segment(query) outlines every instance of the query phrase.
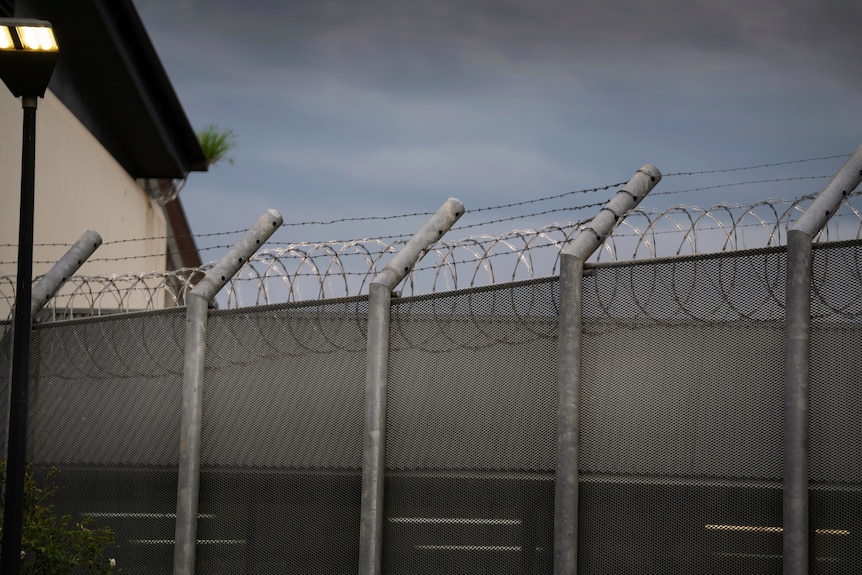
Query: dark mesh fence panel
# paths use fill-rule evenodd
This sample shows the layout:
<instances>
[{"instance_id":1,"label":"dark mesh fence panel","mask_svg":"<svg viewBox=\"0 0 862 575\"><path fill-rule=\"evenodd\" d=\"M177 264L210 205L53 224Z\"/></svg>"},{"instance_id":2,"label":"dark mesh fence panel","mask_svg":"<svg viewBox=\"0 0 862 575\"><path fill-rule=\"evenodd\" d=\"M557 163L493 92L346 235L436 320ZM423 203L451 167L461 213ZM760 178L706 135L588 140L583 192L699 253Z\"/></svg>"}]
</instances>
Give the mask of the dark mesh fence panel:
<instances>
[{"instance_id":1,"label":"dark mesh fence panel","mask_svg":"<svg viewBox=\"0 0 862 575\"><path fill-rule=\"evenodd\" d=\"M405 299L394 304L389 380L384 540L384 570L389 573L516 573L549 572L552 562L553 520L553 479L556 439L556 281L542 281L467 291L444 296Z\"/></svg>"},{"instance_id":2,"label":"dark mesh fence panel","mask_svg":"<svg viewBox=\"0 0 862 575\"><path fill-rule=\"evenodd\" d=\"M835 244L828 249L815 249L812 255L814 289L812 295L809 468L811 510L810 515L814 560L813 573L858 573L862 567L862 324L862 270L860 264L862 249L858 242Z\"/></svg>"},{"instance_id":3,"label":"dark mesh fence panel","mask_svg":"<svg viewBox=\"0 0 862 575\"><path fill-rule=\"evenodd\" d=\"M581 443L582 470L580 563L582 573L781 573L781 482L784 362L784 299L785 255L782 249L599 267L590 272L584 282L586 327ZM857 242L815 250L811 373L812 401L811 478L813 546L812 573L854 573L859 569L859 410L859 389L860 287Z\"/></svg>"},{"instance_id":4,"label":"dark mesh fence panel","mask_svg":"<svg viewBox=\"0 0 862 575\"><path fill-rule=\"evenodd\" d=\"M38 469L59 468L57 511L93 518L96 525L109 525L117 535L118 546L110 552L125 573L169 573L172 566L181 401L184 328L183 309L167 312L127 315L42 325L34 329L32 371L28 423L28 458Z\"/></svg>"},{"instance_id":5,"label":"dark mesh fence panel","mask_svg":"<svg viewBox=\"0 0 862 575\"><path fill-rule=\"evenodd\" d=\"M584 278L579 573L583 574L776 574L781 572L781 504L785 253L779 249L590 267ZM388 403L387 465L384 507L384 573L552 573L557 361L558 282L554 278L394 301ZM367 314L364 298L211 313L208 325L197 568L199 573L356 573L358 560ZM113 553L124 574L169 574L172 568L185 324L184 310L46 324L34 328L28 455L38 473L53 465L60 468L57 510L112 526L119 539ZM819 246L813 256L810 444L812 575L857 574L862 566L862 422L862 325L860 241ZM3 394L8 394L9 357L0 352ZM9 324L0 324L0 338L9 336Z\"/></svg>"},{"instance_id":6,"label":"dark mesh fence panel","mask_svg":"<svg viewBox=\"0 0 862 575\"><path fill-rule=\"evenodd\" d=\"M202 475L197 570L206 574L265 573L355 573L358 562L367 313L367 300L355 299L308 305L297 305L213 313L209 320L202 439Z\"/></svg>"},{"instance_id":7,"label":"dark mesh fence panel","mask_svg":"<svg viewBox=\"0 0 862 575\"><path fill-rule=\"evenodd\" d=\"M585 345L584 349L581 444L582 480L579 558L582 573L721 573L772 573L781 566L781 456L783 368L783 251L770 251L706 258L688 258L599 267L589 271L584 280Z\"/></svg>"}]
</instances>

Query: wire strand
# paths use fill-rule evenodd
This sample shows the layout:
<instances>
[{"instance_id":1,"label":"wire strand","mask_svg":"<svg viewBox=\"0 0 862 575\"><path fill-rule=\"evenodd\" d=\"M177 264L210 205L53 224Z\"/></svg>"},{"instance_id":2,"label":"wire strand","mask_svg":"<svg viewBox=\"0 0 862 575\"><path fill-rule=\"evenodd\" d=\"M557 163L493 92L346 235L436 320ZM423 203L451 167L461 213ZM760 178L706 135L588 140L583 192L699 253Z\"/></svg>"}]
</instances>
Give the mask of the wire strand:
<instances>
[{"instance_id":1,"label":"wire strand","mask_svg":"<svg viewBox=\"0 0 862 575\"><path fill-rule=\"evenodd\" d=\"M830 160L840 158L847 158L849 154L833 155L793 160L740 167L698 171L683 171L664 174L663 177L671 177L716 174L775 167L817 161Z\"/></svg>"},{"instance_id":2,"label":"wire strand","mask_svg":"<svg viewBox=\"0 0 862 575\"><path fill-rule=\"evenodd\" d=\"M664 178L721 174L786 166L848 157L847 153L720 169L693 171L681 171L664 174ZM796 176L720 183L712 185L666 191L654 191L650 197L701 192L733 187L750 186L784 182L824 179L831 177L827 175L813 176ZM595 193L624 185L625 181L605 185L568 191L563 193L510 203L473 208L467 212L471 215L552 201L578 194ZM340 218L328 220L314 220L285 223L280 227L291 228L314 226L327 226L355 222L378 222L433 215L424 211L375 216L364 216ZM506 222L600 206L600 202L544 210L475 222L454 227L452 231L463 231ZM178 238L192 237L197 240L245 234L246 228L236 230L186 235L143 237L104 241L103 247L158 241L168 241L171 237ZM166 251L150 254L133 254L110 258L90 258L90 262L110 262L165 257ZM198 248L198 253L229 249L233 244L217 244ZM70 248L72 243L35 243L34 248ZM372 239L385 240L397 240L408 237L411 233L380 236ZM338 243L356 242L366 238L327 240ZM35 264L53 264L53 260L35 260ZM17 248L17 244L0 244L0 248ZM188 250L180 252L170 252L170 256L193 252ZM0 264L13 265L15 261L5 261ZM276 242L271 245L285 245L285 242Z\"/></svg>"}]
</instances>

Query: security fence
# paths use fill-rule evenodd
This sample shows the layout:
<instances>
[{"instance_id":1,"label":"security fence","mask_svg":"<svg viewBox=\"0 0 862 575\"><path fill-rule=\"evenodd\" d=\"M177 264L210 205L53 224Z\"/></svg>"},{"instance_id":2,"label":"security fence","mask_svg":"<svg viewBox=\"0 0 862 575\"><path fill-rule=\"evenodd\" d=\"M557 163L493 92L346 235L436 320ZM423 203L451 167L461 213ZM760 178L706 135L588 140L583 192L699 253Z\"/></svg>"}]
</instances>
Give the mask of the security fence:
<instances>
[{"instance_id":1,"label":"security fence","mask_svg":"<svg viewBox=\"0 0 862 575\"><path fill-rule=\"evenodd\" d=\"M192 575L196 572L385 573L771 573L793 574L855 572L861 566L858 517L860 466L855 451L858 360L854 351L862 308L858 260L862 239L821 244L828 223L862 180L861 146L789 229L787 247L610 263L585 263L599 247L617 252L612 232L663 177L655 166L645 164L558 254L559 276L407 297L394 292L423 254L446 249L440 239L465 212L461 202L451 197L398 252L369 282L369 296L223 311L207 310L214 297L282 223L281 214L271 209L184 295L185 309L46 323L34 332L29 414L11 410L7 440L19 459L63 470L66 486L57 509L111 525L120 537L115 559L129 572ZM28 374L15 368L10 387L17 406ZM456 277L448 254L442 269Z\"/></svg>"},{"instance_id":2,"label":"security fence","mask_svg":"<svg viewBox=\"0 0 862 575\"><path fill-rule=\"evenodd\" d=\"M774 248L588 265L584 273L578 567L580 574L635 573L764 574L782 571L782 435L786 250ZM383 573L552 573L554 546L559 279L550 277L391 300L383 544ZM368 311L368 298L358 297L210 312L206 353L197 562L197 573L355 573L359 556ZM58 509L111 526L119 537L114 556L125 574L167 574L173 568L185 320L182 308L41 324L34 328L27 458L40 470L54 465L61 470ZM862 240L816 244L812 258L810 469L812 574L858 573L862 567L862 356ZM8 355L0 355L0 371L8 373Z\"/></svg>"}]
</instances>

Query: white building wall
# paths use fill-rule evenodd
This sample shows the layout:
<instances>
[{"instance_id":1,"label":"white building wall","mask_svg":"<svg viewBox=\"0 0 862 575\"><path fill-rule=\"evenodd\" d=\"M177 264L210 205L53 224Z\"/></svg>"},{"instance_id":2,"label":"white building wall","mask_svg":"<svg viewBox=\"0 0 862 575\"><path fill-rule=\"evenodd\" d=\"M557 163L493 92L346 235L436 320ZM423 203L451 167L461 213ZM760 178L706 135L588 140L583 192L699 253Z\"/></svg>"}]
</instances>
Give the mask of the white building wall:
<instances>
[{"instance_id":1,"label":"white building wall","mask_svg":"<svg viewBox=\"0 0 862 575\"><path fill-rule=\"evenodd\" d=\"M165 261L167 228L163 214L136 182L62 103L50 91L39 102L37 114L34 243L34 276L45 273L56 260L88 229L101 233L104 243L78 273L82 275L104 275L165 270ZM16 276L17 260L23 112L20 101L4 89L0 89L0 126L4 127L4 136L0 140L0 320L8 317L14 283L2 276ZM133 298L123 308L153 307Z\"/></svg>"}]
</instances>

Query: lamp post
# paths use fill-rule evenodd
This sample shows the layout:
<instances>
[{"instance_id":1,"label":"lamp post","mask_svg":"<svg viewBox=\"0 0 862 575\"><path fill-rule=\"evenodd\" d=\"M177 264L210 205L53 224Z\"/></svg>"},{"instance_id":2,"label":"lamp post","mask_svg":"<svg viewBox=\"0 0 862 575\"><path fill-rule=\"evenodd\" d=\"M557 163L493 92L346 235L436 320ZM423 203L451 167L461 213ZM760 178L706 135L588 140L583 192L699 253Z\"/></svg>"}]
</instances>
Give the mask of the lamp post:
<instances>
[{"instance_id":1,"label":"lamp post","mask_svg":"<svg viewBox=\"0 0 862 575\"><path fill-rule=\"evenodd\" d=\"M58 48L50 23L39 20L1 18L0 23L0 76L15 97L21 97L23 112L23 132L18 255L16 286L16 299L13 324L12 370L7 442L7 460L2 547L0 551L0 573L7 575L19 575L21 568L21 543L23 520L28 391L30 360L32 260L33 248L35 162L35 127L37 100L44 95L58 56Z\"/></svg>"}]
</instances>

